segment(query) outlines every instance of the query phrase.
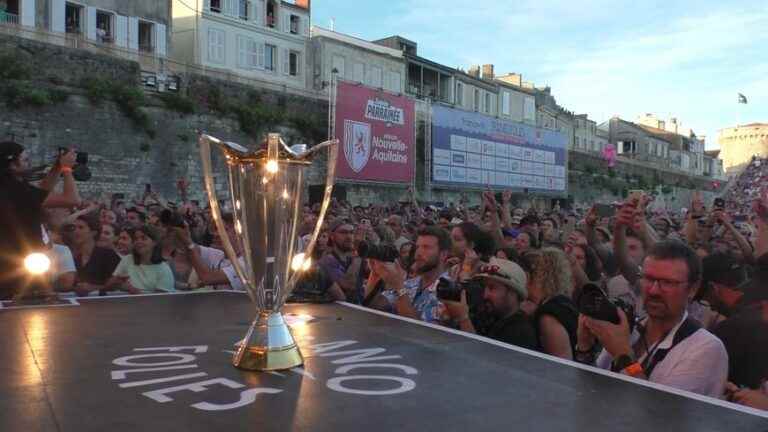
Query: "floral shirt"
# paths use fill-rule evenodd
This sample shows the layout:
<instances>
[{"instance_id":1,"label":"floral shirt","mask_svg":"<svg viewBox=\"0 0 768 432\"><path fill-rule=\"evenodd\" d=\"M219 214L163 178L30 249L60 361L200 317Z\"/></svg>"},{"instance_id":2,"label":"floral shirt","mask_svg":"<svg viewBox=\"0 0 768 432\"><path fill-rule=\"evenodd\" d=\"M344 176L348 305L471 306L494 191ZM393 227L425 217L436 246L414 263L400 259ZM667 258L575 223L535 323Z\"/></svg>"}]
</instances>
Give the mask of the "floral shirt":
<instances>
[{"instance_id":1,"label":"floral shirt","mask_svg":"<svg viewBox=\"0 0 768 432\"><path fill-rule=\"evenodd\" d=\"M410 300L412 305L419 315L420 320L427 322L446 325L450 323L450 317L445 306L437 297L437 286L440 278L448 278L448 272L441 275L437 280L430 285L421 289L421 277L419 276L409 279L404 282L404 287ZM385 291L383 294L387 299L394 309L394 305L397 300L396 294L391 291Z\"/></svg>"}]
</instances>

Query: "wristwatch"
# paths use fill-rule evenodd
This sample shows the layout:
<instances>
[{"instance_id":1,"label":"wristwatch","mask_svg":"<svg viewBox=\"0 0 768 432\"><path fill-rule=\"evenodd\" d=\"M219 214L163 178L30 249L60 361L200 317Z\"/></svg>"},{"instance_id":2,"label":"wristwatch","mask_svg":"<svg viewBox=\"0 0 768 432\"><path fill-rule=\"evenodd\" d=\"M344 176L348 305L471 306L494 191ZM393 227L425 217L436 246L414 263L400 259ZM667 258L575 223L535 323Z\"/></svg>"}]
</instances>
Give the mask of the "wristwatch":
<instances>
[{"instance_id":1,"label":"wristwatch","mask_svg":"<svg viewBox=\"0 0 768 432\"><path fill-rule=\"evenodd\" d=\"M399 298L407 295L408 294L408 290L407 289L403 287L398 290L393 291L395 295L396 299L400 299Z\"/></svg>"}]
</instances>

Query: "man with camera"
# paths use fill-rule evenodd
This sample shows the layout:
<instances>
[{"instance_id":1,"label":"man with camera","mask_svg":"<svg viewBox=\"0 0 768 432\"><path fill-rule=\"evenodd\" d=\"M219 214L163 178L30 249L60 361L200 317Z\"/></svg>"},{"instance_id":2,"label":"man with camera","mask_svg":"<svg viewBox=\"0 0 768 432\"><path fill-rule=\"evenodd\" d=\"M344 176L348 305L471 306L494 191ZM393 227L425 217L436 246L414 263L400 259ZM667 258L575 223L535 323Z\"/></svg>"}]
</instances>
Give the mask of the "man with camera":
<instances>
[{"instance_id":1,"label":"man with camera","mask_svg":"<svg viewBox=\"0 0 768 432\"><path fill-rule=\"evenodd\" d=\"M472 324L467 313L463 316L451 315L442 302L437 297L438 284L443 280L450 283L446 271L445 262L451 252L451 241L447 232L437 227L426 227L419 232L415 245L414 269L418 273L416 277L406 280L406 273L399 265L393 262L386 262L374 259L370 259L373 275L369 281L369 286L379 278L384 281L387 289L383 294L391 306L394 313L406 317L420 320L431 323L448 324L452 321L458 323L463 328Z\"/></svg>"},{"instance_id":2,"label":"man with camera","mask_svg":"<svg viewBox=\"0 0 768 432\"><path fill-rule=\"evenodd\" d=\"M536 331L527 315L520 309L520 305L528 296L527 286L528 278L524 270L517 264L511 261L495 258L491 258L488 263L482 263L469 281L465 282L455 289L460 290L458 301L451 301L441 298L451 316L462 316L471 315L467 300L469 296L482 295L483 308L478 308L476 312L479 316L475 317L478 322L488 323L487 328L476 329L471 321L461 326L462 330L483 335L500 341L533 350L538 349ZM480 285L477 290L474 284Z\"/></svg>"},{"instance_id":3,"label":"man with camera","mask_svg":"<svg viewBox=\"0 0 768 432\"><path fill-rule=\"evenodd\" d=\"M576 359L584 363L593 363L598 341L604 348L595 364L601 368L681 389L714 397L722 397L728 373L728 356L722 342L689 317L686 308L698 289L701 275L701 263L693 250L682 242L669 240L655 244L645 258L639 282L642 289L642 300L648 317L635 326L630 323L625 312L613 305L604 297L604 301L580 302L580 310Z\"/></svg>"}]
</instances>

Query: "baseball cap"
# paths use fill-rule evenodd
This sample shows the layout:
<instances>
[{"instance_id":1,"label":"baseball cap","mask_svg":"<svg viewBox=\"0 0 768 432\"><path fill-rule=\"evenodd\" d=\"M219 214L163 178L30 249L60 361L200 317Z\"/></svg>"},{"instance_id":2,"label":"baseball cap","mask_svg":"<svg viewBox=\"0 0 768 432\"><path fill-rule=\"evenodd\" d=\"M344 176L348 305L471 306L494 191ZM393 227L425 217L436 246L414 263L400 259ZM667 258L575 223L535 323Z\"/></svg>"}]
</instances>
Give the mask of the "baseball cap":
<instances>
[{"instance_id":1,"label":"baseball cap","mask_svg":"<svg viewBox=\"0 0 768 432\"><path fill-rule=\"evenodd\" d=\"M702 261L702 266L703 270L702 279L703 282L714 282L723 284L728 286L735 287L741 285L744 281L746 277L745 269L739 260L736 259L732 254L724 253L715 253L705 257Z\"/></svg>"},{"instance_id":2,"label":"baseball cap","mask_svg":"<svg viewBox=\"0 0 768 432\"><path fill-rule=\"evenodd\" d=\"M744 294L740 304L745 305L762 301L768 301L768 252L759 257L757 260L751 280L747 281L738 287Z\"/></svg>"},{"instance_id":3,"label":"baseball cap","mask_svg":"<svg viewBox=\"0 0 768 432\"><path fill-rule=\"evenodd\" d=\"M524 270L517 264L511 261L501 259L492 257L487 264L483 264L473 278L480 279L490 279L503 284L513 289L523 298L528 297L527 286L528 278Z\"/></svg>"}]
</instances>

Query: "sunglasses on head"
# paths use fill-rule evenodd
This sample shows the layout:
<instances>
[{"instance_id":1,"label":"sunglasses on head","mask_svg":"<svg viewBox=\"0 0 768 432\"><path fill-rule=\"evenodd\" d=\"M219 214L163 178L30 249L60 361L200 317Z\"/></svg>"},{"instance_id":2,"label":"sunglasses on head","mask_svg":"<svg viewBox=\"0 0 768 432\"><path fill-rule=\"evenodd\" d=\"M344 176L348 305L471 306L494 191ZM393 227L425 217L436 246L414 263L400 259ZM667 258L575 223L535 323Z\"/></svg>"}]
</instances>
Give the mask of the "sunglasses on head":
<instances>
[{"instance_id":1,"label":"sunglasses on head","mask_svg":"<svg viewBox=\"0 0 768 432\"><path fill-rule=\"evenodd\" d=\"M509 276L501 272L501 268L497 265L482 265L480 268L479 273L488 275L495 276L506 279L510 279Z\"/></svg>"}]
</instances>

